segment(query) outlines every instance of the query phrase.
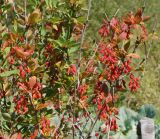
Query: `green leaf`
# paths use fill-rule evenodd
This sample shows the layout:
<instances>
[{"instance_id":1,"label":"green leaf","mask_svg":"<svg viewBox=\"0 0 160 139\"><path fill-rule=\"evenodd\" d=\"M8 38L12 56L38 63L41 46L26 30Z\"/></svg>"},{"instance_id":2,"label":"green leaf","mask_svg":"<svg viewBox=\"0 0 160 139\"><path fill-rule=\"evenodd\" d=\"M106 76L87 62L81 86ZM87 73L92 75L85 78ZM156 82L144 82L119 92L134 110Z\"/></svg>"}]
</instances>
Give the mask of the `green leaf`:
<instances>
[{"instance_id":1,"label":"green leaf","mask_svg":"<svg viewBox=\"0 0 160 139\"><path fill-rule=\"evenodd\" d=\"M125 43L124 48L125 51L127 52L129 48L130 44L130 41L127 41L127 43Z\"/></svg>"},{"instance_id":2,"label":"green leaf","mask_svg":"<svg viewBox=\"0 0 160 139\"><path fill-rule=\"evenodd\" d=\"M13 27L16 32L17 32L18 26L17 20L14 20L14 23Z\"/></svg>"},{"instance_id":3,"label":"green leaf","mask_svg":"<svg viewBox=\"0 0 160 139\"><path fill-rule=\"evenodd\" d=\"M28 24L34 24L39 22L40 20L41 22L41 13L39 9L34 10L29 16L28 19Z\"/></svg>"},{"instance_id":4,"label":"green leaf","mask_svg":"<svg viewBox=\"0 0 160 139\"><path fill-rule=\"evenodd\" d=\"M6 47L4 51L3 50L3 54L5 55L5 58L9 53L11 48L10 47Z\"/></svg>"},{"instance_id":5,"label":"green leaf","mask_svg":"<svg viewBox=\"0 0 160 139\"><path fill-rule=\"evenodd\" d=\"M6 113L2 113L3 118L8 121L8 120L12 119L11 118L10 114Z\"/></svg>"},{"instance_id":6,"label":"green leaf","mask_svg":"<svg viewBox=\"0 0 160 139\"><path fill-rule=\"evenodd\" d=\"M49 20L54 24L59 24L61 22L61 18L58 17L54 17Z\"/></svg>"},{"instance_id":7,"label":"green leaf","mask_svg":"<svg viewBox=\"0 0 160 139\"><path fill-rule=\"evenodd\" d=\"M44 27L45 26L42 26L41 31L41 35L44 36L46 35L46 31Z\"/></svg>"},{"instance_id":8,"label":"green leaf","mask_svg":"<svg viewBox=\"0 0 160 139\"><path fill-rule=\"evenodd\" d=\"M9 71L6 71L2 73L0 73L0 77L7 77L13 75L17 75L19 72L19 70L13 70Z\"/></svg>"},{"instance_id":9,"label":"green leaf","mask_svg":"<svg viewBox=\"0 0 160 139\"><path fill-rule=\"evenodd\" d=\"M60 47L64 46L63 45L63 44L62 40L54 40L54 43Z\"/></svg>"},{"instance_id":10,"label":"green leaf","mask_svg":"<svg viewBox=\"0 0 160 139\"><path fill-rule=\"evenodd\" d=\"M68 52L70 53L68 54L76 53L74 52L78 51L79 47L77 46L75 47L71 47Z\"/></svg>"},{"instance_id":11,"label":"green leaf","mask_svg":"<svg viewBox=\"0 0 160 139\"><path fill-rule=\"evenodd\" d=\"M45 0L47 7L51 8L56 7L56 6L58 2L57 0Z\"/></svg>"},{"instance_id":12,"label":"green leaf","mask_svg":"<svg viewBox=\"0 0 160 139\"><path fill-rule=\"evenodd\" d=\"M10 131L10 129L8 125L7 124L3 124L3 128L8 131Z\"/></svg>"}]
</instances>

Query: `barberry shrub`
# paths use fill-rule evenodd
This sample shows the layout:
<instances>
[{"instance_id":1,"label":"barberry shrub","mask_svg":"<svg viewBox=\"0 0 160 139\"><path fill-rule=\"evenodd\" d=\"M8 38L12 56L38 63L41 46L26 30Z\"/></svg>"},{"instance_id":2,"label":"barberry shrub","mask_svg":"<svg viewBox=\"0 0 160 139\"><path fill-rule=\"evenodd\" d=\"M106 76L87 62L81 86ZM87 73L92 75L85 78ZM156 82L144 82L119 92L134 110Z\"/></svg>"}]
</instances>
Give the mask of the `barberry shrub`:
<instances>
[{"instance_id":1,"label":"barberry shrub","mask_svg":"<svg viewBox=\"0 0 160 139\"><path fill-rule=\"evenodd\" d=\"M28 0L20 1L2 1L0 7L0 61L0 94L1 116L0 133L3 138L32 138L63 138L67 137L74 138L102 138L104 135L109 137L113 133L119 130L117 122L118 118L118 112L117 101L119 101L119 94L129 90L136 93L140 85L139 78L137 72L142 62L139 55L136 53L138 48L144 44L147 39L147 31L144 22L150 18L142 16L143 9L139 9L135 14L132 12L120 18L115 16L111 19L105 18L102 25L99 30L99 40L93 44L92 42L88 41L85 32L88 25L88 20L90 12L91 2L89 2L88 12L86 22L84 17L85 11L82 7L86 5L80 1L66 0L61 2L49 0L34 1Z\"/></svg>"}]
</instances>

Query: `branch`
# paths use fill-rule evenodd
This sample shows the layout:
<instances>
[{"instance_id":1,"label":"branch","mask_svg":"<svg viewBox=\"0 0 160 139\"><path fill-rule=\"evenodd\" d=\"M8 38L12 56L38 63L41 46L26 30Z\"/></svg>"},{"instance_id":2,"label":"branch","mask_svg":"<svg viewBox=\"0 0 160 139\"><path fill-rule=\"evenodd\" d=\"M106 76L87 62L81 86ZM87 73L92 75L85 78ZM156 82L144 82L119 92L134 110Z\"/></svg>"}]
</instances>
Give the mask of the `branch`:
<instances>
[{"instance_id":1,"label":"branch","mask_svg":"<svg viewBox=\"0 0 160 139\"><path fill-rule=\"evenodd\" d=\"M61 124L63 117L67 110L64 110L60 118L59 124L57 126L53 132L51 136L54 137L54 136L59 128ZM70 97L67 103L67 106L70 102L72 97Z\"/></svg>"},{"instance_id":2,"label":"branch","mask_svg":"<svg viewBox=\"0 0 160 139\"><path fill-rule=\"evenodd\" d=\"M82 31L82 35L80 43L80 48L79 52L78 65L77 73L78 79L78 86L77 84L78 88L80 84L80 65L82 64L80 64L82 57L82 46L84 42L85 35L86 31L89 21L90 12L91 8L91 4L92 0L89 0L88 9L87 18L86 19L86 23Z\"/></svg>"}]
</instances>

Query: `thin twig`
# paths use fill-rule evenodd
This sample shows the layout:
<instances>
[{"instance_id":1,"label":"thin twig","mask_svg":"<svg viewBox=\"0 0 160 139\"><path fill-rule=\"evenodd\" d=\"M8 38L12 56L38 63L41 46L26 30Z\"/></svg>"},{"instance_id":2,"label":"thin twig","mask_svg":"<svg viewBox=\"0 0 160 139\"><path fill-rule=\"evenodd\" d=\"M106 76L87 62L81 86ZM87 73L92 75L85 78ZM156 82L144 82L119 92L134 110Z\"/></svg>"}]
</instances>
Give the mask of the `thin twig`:
<instances>
[{"instance_id":1,"label":"thin twig","mask_svg":"<svg viewBox=\"0 0 160 139\"><path fill-rule=\"evenodd\" d=\"M120 10L121 9L117 9L113 17L115 17L118 13Z\"/></svg>"},{"instance_id":2,"label":"thin twig","mask_svg":"<svg viewBox=\"0 0 160 139\"><path fill-rule=\"evenodd\" d=\"M94 130L94 127L96 124L102 111L104 110L105 106L105 104L103 104L103 106L99 111L97 115L94 123L92 124L86 137L86 139L89 139L90 137L90 133L91 135L93 128Z\"/></svg>"},{"instance_id":3,"label":"thin twig","mask_svg":"<svg viewBox=\"0 0 160 139\"><path fill-rule=\"evenodd\" d=\"M88 111L79 98L77 98L83 108L86 112L88 116L91 120L93 123L94 121L92 117L90 117L90 113Z\"/></svg>"},{"instance_id":4,"label":"thin twig","mask_svg":"<svg viewBox=\"0 0 160 139\"><path fill-rule=\"evenodd\" d=\"M93 54L90 58L87 64L85 69L87 69L89 65L90 60L94 59L95 56L97 52L99 45L96 44L96 49L95 49Z\"/></svg>"},{"instance_id":5,"label":"thin twig","mask_svg":"<svg viewBox=\"0 0 160 139\"><path fill-rule=\"evenodd\" d=\"M27 20L26 22L27 16L27 0L24 0L24 10L25 14L24 12L25 16L25 31L26 29L25 33L27 30L26 31L27 25ZM25 44L29 43L28 42L27 36L25 34Z\"/></svg>"},{"instance_id":6,"label":"thin twig","mask_svg":"<svg viewBox=\"0 0 160 139\"><path fill-rule=\"evenodd\" d=\"M79 55L78 62L77 77L78 75L78 83L77 87L79 87L80 83L80 71L81 65L80 64L82 57L82 46L84 42L86 30L89 22L89 19L91 7L92 0L89 0L88 11L86 20L86 24L83 29L82 31L82 35L80 45Z\"/></svg>"},{"instance_id":7,"label":"thin twig","mask_svg":"<svg viewBox=\"0 0 160 139\"><path fill-rule=\"evenodd\" d=\"M107 139L109 139L110 135L110 130L112 118L110 118L110 122L108 128Z\"/></svg>"},{"instance_id":8,"label":"thin twig","mask_svg":"<svg viewBox=\"0 0 160 139\"><path fill-rule=\"evenodd\" d=\"M59 123L53 132L51 136L54 137L54 136L59 128L61 124L63 117L67 110L64 110L60 118ZM67 106L70 102L72 97L70 97L67 103Z\"/></svg>"},{"instance_id":9,"label":"thin twig","mask_svg":"<svg viewBox=\"0 0 160 139\"><path fill-rule=\"evenodd\" d=\"M74 104L75 106L74 102L75 103L76 92L78 89L80 85L80 72L81 68L80 70L81 66L82 52L82 47L84 42L86 30L88 25L90 13L91 8L91 4L92 0L89 0L88 6L88 10L86 20L86 25L85 23L84 27L82 31L82 34L80 44L79 52L78 61L77 76L77 84L75 86L75 90L73 100L73 109L72 107L73 111L73 126L74 124L75 113L74 106L75 108ZM73 129L73 139L74 139L74 136L75 132L73 127Z\"/></svg>"}]
</instances>

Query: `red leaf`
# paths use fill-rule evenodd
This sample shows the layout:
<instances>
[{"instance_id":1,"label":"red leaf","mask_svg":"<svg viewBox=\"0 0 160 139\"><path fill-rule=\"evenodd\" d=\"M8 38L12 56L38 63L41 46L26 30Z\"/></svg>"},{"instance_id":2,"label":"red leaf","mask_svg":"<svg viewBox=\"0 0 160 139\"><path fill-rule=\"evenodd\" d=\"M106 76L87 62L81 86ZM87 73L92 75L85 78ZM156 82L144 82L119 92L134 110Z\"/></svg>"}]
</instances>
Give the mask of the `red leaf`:
<instances>
[{"instance_id":1,"label":"red leaf","mask_svg":"<svg viewBox=\"0 0 160 139\"><path fill-rule=\"evenodd\" d=\"M31 135L30 139L35 139L35 138L38 134L38 130L35 130L33 135Z\"/></svg>"},{"instance_id":2,"label":"red leaf","mask_svg":"<svg viewBox=\"0 0 160 139\"><path fill-rule=\"evenodd\" d=\"M143 17L142 21L143 19L143 22L147 21L152 17L148 16L144 16L146 17Z\"/></svg>"},{"instance_id":3,"label":"red leaf","mask_svg":"<svg viewBox=\"0 0 160 139\"><path fill-rule=\"evenodd\" d=\"M135 16L135 20L134 18L136 24L139 24L142 20L142 11L143 13L142 8L139 8Z\"/></svg>"},{"instance_id":4,"label":"red leaf","mask_svg":"<svg viewBox=\"0 0 160 139\"><path fill-rule=\"evenodd\" d=\"M18 132L17 139L22 139L22 135L23 134L19 133Z\"/></svg>"},{"instance_id":5,"label":"red leaf","mask_svg":"<svg viewBox=\"0 0 160 139\"><path fill-rule=\"evenodd\" d=\"M33 54L34 51L33 48L29 48L28 50L23 50L25 49L17 46L12 48L15 50L17 57L24 59L28 57Z\"/></svg>"},{"instance_id":6,"label":"red leaf","mask_svg":"<svg viewBox=\"0 0 160 139\"><path fill-rule=\"evenodd\" d=\"M10 41L6 41L2 44L2 48L3 50L10 45Z\"/></svg>"},{"instance_id":7,"label":"red leaf","mask_svg":"<svg viewBox=\"0 0 160 139\"><path fill-rule=\"evenodd\" d=\"M29 78L29 82L28 83L30 88L32 89L36 83L37 81L36 76L33 76Z\"/></svg>"},{"instance_id":8,"label":"red leaf","mask_svg":"<svg viewBox=\"0 0 160 139\"><path fill-rule=\"evenodd\" d=\"M36 109L37 110L39 110L44 108L52 104L50 103L52 102L45 102L47 103L39 104Z\"/></svg>"},{"instance_id":9,"label":"red leaf","mask_svg":"<svg viewBox=\"0 0 160 139\"><path fill-rule=\"evenodd\" d=\"M25 92L29 91L28 90L27 86L23 83L18 82L17 85L18 83L19 88Z\"/></svg>"}]
</instances>

